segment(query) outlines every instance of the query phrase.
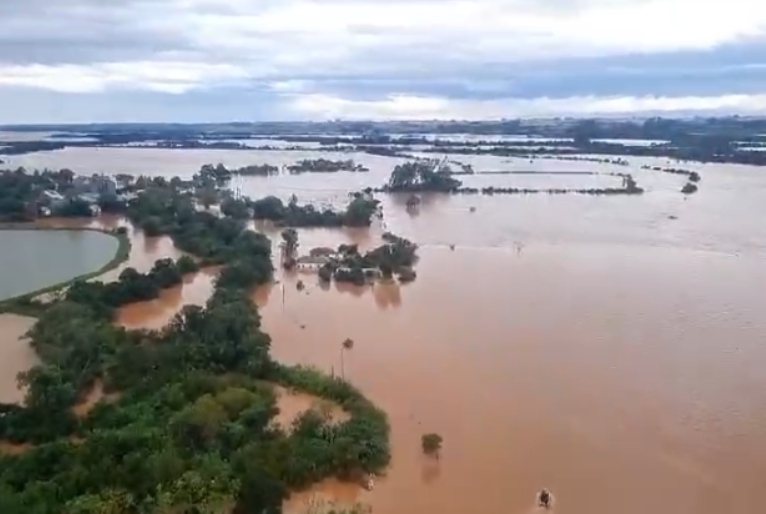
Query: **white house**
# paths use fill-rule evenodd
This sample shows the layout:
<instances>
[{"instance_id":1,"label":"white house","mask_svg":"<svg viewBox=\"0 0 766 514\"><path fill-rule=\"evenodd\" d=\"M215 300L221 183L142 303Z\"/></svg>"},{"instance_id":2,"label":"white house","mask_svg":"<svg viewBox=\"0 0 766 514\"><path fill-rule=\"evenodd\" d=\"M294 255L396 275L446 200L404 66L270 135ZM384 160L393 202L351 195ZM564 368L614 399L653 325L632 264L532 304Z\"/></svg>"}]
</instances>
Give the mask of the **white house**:
<instances>
[{"instance_id":1,"label":"white house","mask_svg":"<svg viewBox=\"0 0 766 514\"><path fill-rule=\"evenodd\" d=\"M296 259L296 268L301 271L318 271L322 266L330 261L329 257L323 256L303 256Z\"/></svg>"},{"instance_id":2,"label":"white house","mask_svg":"<svg viewBox=\"0 0 766 514\"><path fill-rule=\"evenodd\" d=\"M50 190L44 190L40 198L41 202L51 209L55 209L63 205L66 200L63 195L62 195L56 191Z\"/></svg>"}]
</instances>

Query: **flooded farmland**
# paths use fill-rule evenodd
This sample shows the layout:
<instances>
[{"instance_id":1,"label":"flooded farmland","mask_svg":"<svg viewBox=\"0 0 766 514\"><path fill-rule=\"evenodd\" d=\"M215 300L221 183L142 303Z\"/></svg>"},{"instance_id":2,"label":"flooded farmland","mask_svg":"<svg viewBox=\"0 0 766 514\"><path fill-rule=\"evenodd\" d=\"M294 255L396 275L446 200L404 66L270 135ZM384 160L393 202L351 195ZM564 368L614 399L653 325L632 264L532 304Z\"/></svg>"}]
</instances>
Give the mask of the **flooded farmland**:
<instances>
[{"instance_id":1,"label":"flooded farmland","mask_svg":"<svg viewBox=\"0 0 766 514\"><path fill-rule=\"evenodd\" d=\"M554 173L573 170L606 173L629 170L647 193L639 197L537 196L424 196L418 211L406 211L403 197L382 197L384 220L367 231L299 230L301 250L347 242L373 246L385 229L421 244L417 281L411 284L320 288L311 276L279 274L279 283L253 293L277 359L341 372L388 412L392 423L393 462L371 493L329 481L316 490L346 501L361 499L380 514L526 513L532 509L535 491L547 486L556 496L558 513L588 514L667 512L705 514L758 512L766 460L766 376L759 365L766 357L766 324L761 311L766 302L766 205L766 175L757 168L729 165L683 165L702 172L701 191L689 197L680 194L681 178L640 168L642 164L665 165L665 160L631 159L629 167L591 163L456 156L478 170L531 168L540 175L523 178L524 183L566 188L579 179ZM206 162L237 166L260 163L282 164L305 158L352 158L370 168L370 173L301 174L237 180L242 193L255 197L271 194L340 205L351 190L383 184L397 159L362 155L292 152L75 148L11 158L8 163L28 167L69 167L78 172L190 175ZM117 321L130 328L162 326L184 303L204 303L216 274L201 272L153 302L123 307ZM129 265L147 269L156 258L179 255L168 239L147 238L135 231ZM439 462L422 457L420 436L435 431L445 438ZM356 342L351 350L341 348L346 337ZM301 292L296 288L299 278L309 286ZM1 317L4 331L15 321ZM517 184L512 174L497 179Z\"/></svg>"}]
</instances>

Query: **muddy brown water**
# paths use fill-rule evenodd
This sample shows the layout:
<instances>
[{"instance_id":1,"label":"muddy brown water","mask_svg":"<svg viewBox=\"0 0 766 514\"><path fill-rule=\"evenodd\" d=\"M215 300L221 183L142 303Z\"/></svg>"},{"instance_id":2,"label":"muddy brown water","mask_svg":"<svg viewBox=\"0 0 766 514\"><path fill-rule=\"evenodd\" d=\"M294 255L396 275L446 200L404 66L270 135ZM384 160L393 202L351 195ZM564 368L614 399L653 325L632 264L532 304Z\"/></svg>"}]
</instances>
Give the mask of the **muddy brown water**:
<instances>
[{"instance_id":1,"label":"muddy brown water","mask_svg":"<svg viewBox=\"0 0 766 514\"><path fill-rule=\"evenodd\" d=\"M761 170L740 166L685 165L703 174L700 192L687 198L678 192L684 181L675 176L637 169L642 164L665 164L664 160L633 160L631 170L648 193L636 198L549 197L425 197L417 212L406 212L402 198L384 199L385 222L367 231L301 230L301 251L350 241L371 247L387 229L421 243L417 281L407 285L388 284L362 288L335 285L323 290L311 275L279 275L279 283L253 292L278 359L344 374L389 413L392 426L393 465L370 492L329 480L293 499L293 512L312 495L368 503L380 514L528 513L534 510L535 492L546 486L556 497L556 512L578 514L644 513L735 514L763 512L759 499L766 475L766 323L762 314L766 299L766 205L766 177ZM320 198L330 204L345 201L347 189L359 181L375 185L384 174L382 163L358 161L371 167L370 173L243 180L243 192ZM130 327L160 327L185 303L204 303L212 288L215 273L200 273L154 302L123 308L119 322ZM158 257L179 255L168 240L149 240L136 233L131 265L148 267ZM438 432L445 440L439 461L422 456L419 437L425 432ZM144 157L200 164L227 160L168 152ZM346 337L356 342L351 350L341 350ZM269 161L239 156L243 164ZM625 168L581 164L616 172ZM502 166L501 159L480 165ZM297 279L309 286L298 292Z\"/></svg>"},{"instance_id":2,"label":"muddy brown water","mask_svg":"<svg viewBox=\"0 0 766 514\"><path fill-rule=\"evenodd\" d=\"M275 420L278 425L287 430L291 429L292 425L299 416L305 412L311 410L325 417L333 423L339 423L349 419L349 415L337 404L303 392L290 390L280 386L273 386L277 397L277 403L280 411Z\"/></svg>"},{"instance_id":3,"label":"muddy brown water","mask_svg":"<svg viewBox=\"0 0 766 514\"><path fill-rule=\"evenodd\" d=\"M18 373L29 369L39 363L39 359L27 340L24 336L34 324L35 318L6 313L0 315L0 357L0 403L21 403L24 399L24 391L18 387L17 378Z\"/></svg>"}]
</instances>

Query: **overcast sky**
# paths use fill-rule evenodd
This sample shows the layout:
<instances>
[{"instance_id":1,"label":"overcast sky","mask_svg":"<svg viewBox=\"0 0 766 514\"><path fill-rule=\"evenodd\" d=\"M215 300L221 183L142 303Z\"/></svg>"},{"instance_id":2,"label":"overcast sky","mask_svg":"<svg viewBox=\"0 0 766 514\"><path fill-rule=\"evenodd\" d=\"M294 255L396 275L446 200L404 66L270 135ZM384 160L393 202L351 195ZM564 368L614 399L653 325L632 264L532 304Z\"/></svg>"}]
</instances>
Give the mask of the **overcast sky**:
<instances>
[{"instance_id":1,"label":"overcast sky","mask_svg":"<svg viewBox=\"0 0 766 514\"><path fill-rule=\"evenodd\" d=\"M375 119L490 118L588 114L701 112L766 114L766 3L751 0L121 0L0 0L0 123L116 121L230 121L347 118Z\"/></svg>"}]
</instances>

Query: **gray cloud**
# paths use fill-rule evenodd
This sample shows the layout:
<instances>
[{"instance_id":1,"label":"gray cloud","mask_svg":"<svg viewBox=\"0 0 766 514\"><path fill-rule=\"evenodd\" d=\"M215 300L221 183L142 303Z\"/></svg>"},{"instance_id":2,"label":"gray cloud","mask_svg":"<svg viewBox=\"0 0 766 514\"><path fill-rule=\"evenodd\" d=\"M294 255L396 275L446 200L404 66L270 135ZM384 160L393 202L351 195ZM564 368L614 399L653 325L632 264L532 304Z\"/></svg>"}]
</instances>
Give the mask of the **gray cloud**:
<instances>
[{"instance_id":1,"label":"gray cloud","mask_svg":"<svg viewBox=\"0 0 766 514\"><path fill-rule=\"evenodd\" d=\"M601 96L640 97L648 95L697 98L734 93L752 95L762 92L766 69L758 66L766 50L766 8L746 0L730 0L726 5L682 0L668 0L663 4L647 0L373 0L146 0L1 0L0 5L0 102L29 102L35 97L40 105L54 105L66 98L67 106L83 104L84 114L125 116L110 107L110 99L129 98L154 106L143 114L193 112L211 117L213 104L221 106L217 112L229 112L232 97L253 103L252 116L275 112L258 106L283 107L283 113L305 105L313 115L325 101L337 111L370 107L397 95L440 99L428 113L453 99L466 111L468 102L504 101L506 105L530 107L519 99ZM401 107L401 102L375 105L382 113ZM74 114L52 108L48 112L68 117Z\"/></svg>"},{"instance_id":2,"label":"gray cloud","mask_svg":"<svg viewBox=\"0 0 766 514\"><path fill-rule=\"evenodd\" d=\"M123 0L119 2L106 2L95 0L60 0L56 2L48 2L40 0L3 0L0 4L0 62L12 64L82 64L139 60L166 53L179 54L192 51L193 47L183 30L167 22L167 15L175 13L176 3L162 0L151 2L144 0Z\"/></svg>"}]
</instances>

